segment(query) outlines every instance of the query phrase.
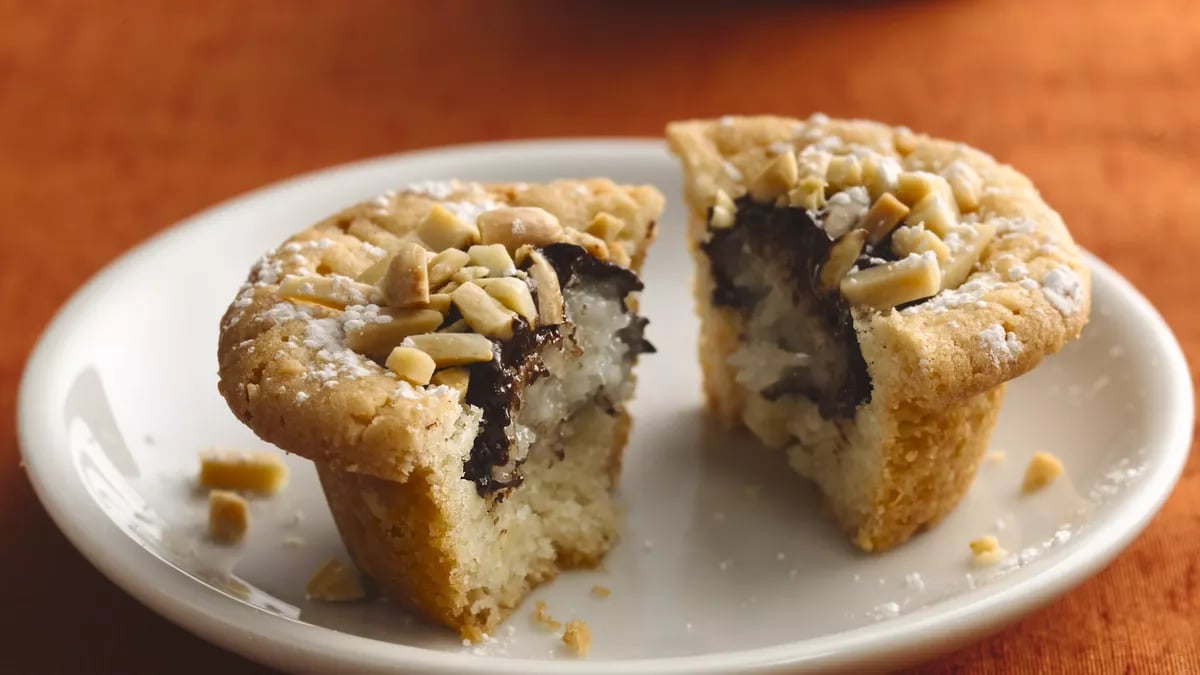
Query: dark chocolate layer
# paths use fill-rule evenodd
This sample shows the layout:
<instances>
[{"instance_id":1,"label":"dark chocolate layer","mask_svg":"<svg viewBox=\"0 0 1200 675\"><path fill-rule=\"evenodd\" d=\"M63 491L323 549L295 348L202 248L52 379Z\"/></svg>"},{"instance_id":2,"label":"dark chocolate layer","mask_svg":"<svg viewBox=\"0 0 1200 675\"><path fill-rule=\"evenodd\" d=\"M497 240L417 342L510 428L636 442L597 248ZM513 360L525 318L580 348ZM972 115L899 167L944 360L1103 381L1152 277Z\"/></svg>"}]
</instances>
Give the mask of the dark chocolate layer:
<instances>
[{"instance_id":1,"label":"dark chocolate layer","mask_svg":"<svg viewBox=\"0 0 1200 675\"><path fill-rule=\"evenodd\" d=\"M849 308L837 290L827 291L820 290L819 275L821 266L827 260L832 242L804 209L755 202L746 196L736 200L735 222L732 227L712 230L710 239L701 246L709 258L715 285L712 296L713 303L750 314L759 298L734 284L731 274L747 265L759 264L753 258L778 264L789 273L796 299L803 294L814 300L826 329L834 340L844 345L849 361L842 380L834 389L818 390L803 372L788 374L759 393L771 400L788 395L798 395L815 399L824 418L852 417L856 408L871 399L871 381L858 342Z\"/></svg>"},{"instance_id":2,"label":"dark chocolate layer","mask_svg":"<svg viewBox=\"0 0 1200 675\"><path fill-rule=\"evenodd\" d=\"M520 409L525 388L548 373L540 355L549 344L566 338L560 326L545 326L533 329L522 320L510 340L492 344L495 358L490 362L471 365L466 401L483 409L483 419L469 458L464 465L464 478L475 482L480 496L492 495L503 489L519 486L523 479L519 467L512 472L510 481L498 481L493 474L493 468L510 463L510 441L505 432ZM540 250L556 272L562 289L580 283L623 300L628 294L643 289L637 275L628 269L593 258L581 247L570 244L553 244ZM635 359L639 354L655 351L643 334L647 319L634 315L627 327L616 332L615 337L628 345L626 358Z\"/></svg>"}]
</instances>

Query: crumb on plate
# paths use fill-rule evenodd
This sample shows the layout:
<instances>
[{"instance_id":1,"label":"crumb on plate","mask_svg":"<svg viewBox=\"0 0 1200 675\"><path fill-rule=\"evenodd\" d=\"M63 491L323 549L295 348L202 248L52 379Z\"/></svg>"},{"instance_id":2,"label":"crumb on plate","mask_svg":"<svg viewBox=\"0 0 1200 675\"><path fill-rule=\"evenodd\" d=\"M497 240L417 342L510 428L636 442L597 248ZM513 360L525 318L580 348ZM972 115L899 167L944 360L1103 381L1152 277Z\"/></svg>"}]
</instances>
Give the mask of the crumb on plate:
<instances>
[{"instance_id":1,"label":"crumb on plate","mask_svg":"<svg viewBox=\"0 0 1200 675\"><path fill-rule=\"evenodd\" d=\"M539 599L535 604L533 617L535 622L548 630L559 630L563 625L558 621L552 618L548 612L546 602Z\"/></svg>"},{"instance_id":2,"label":"crumb on plate","mask_svg":"<svg viewBox=\"0 0 1200 675\"><path fill-rule=\"evenodd\" d=\"M994 565L1004 558L1008 552L1000 546L996 537L992 535L986 535L971 541L969 545L972 552L972 565L975 567L985 567Z\"/></svg>"},{"instance_id":3,"label":"crumb on plate","mask_svg":"<svg viewBox=\"0 0 1200 675\"><path fill-rule=\"evenodd\" d=\"M1007 456L1006 452L1004 450L996 449L997 450L992 450L987 453L987 460L993 464L998 464L1002 463L1006 460Z\"/></svg>"},{"instance_id":4,"label":"crumb on plate","mask_svg":"<svg viewBox=\"0 0 1200 675\"><path fill-rule=\"evenodd\" d=\"M582 657L587 655L590 648L592 639L589 627L584 621L577 619L572 619L566 625L562 640L565 645L575 652L575 654Z\"/></svg>"},{"instance_id":5,"label":"crumb on plate","mask_svg":"<svg viewBox=\"0 0 1200 675\"><path fill-rule=\"evenodd\" d=\"M244 498L235 493L224 490L212 490L209 495L209 507L208 528L212 537L218 541L226 543L236 543L243 538L249 526L249 513L248 504Z\"/></svg>"},{"instance_id":6,"label":"crumb on plate","mask_svg":"<svg viewBox=\"0 0 1200 675\"><path fill-rule=\"evenodd\" d=\"M590 593L593 598L602 599L607 599L611 594L611 590L604 586L597 585L592 587Z\"/></svg>"},{"instance_id":7,"label":"crumb on plate","mask_svg":"<svg viewBox=\"0 0 1200 675\"><path fill-rule=\"evenodd\" d=\"M271 494L282 488L287 478L287 469L281 458L273 453L265 451L238 451L218 449L210 449L202 452L199 482L202 487L226 490L243 490Z\"/></svg>"},{"instance_id":8,"label":"crumb on plate","mask_svg":"<svg viewBox=\"0 0 1200 675\"><path fill-rule=\"evenodd\" d=\"M1063 466L1060 460L1052 454L1039 451L1034 453L1026 469L1022 485L1022 492L1027 494L1040 490L1056 480L1063 472Z\"/></svg>"},{"instance_id":9,"label":"crumb on plate","mask_svg":"<svg viewBox=\"0 0 1200 675\"><path fill-rule=\"evenodd\" d=\"M338 560L332 559L324 564L315 572L306 585L305 593L308 598L326 602L348 602L360 600L366 597L366 593L357 576L352 570Z\"/></svg>"}]
</instances>

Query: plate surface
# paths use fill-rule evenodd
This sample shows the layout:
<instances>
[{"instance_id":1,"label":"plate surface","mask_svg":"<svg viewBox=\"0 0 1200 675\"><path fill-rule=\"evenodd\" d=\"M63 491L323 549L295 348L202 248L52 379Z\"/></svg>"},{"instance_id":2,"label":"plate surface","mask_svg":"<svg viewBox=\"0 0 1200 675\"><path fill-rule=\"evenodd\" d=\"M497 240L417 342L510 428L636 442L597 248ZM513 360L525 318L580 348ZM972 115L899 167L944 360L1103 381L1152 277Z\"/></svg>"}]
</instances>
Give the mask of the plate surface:
<instances>
[{"instance_id":1,"label":"plate surface","mask_svg":"<svg viewBox=\"0 0 1200 675\"><path fill-rule=\"evenodd\" d=\"M1171 332L1146 300L1106 265L1094 260L1094 316L1082 339L1012 385L992 445L1007 452L1005 461L986 461L963 504L939 526L885 556L858 554L821 514L815 490L787 471L782 454L759 449L748 437L713 430L702 417L678 170L659 141L529 141L465 147L378 159L305 176L254 192L195 216L139 247L101 272L60 311L30 360L20 394L19 427L24 459L37 492L60 528L100 570L155 611L224 647L287 670L357 672L560 672L657 673L892 668L937 655L1001 627L1071 588L1111 560L1142 529L1169 493L1182 467L1190 445L1193 405L1187 366ZM302 586L313 569L332 555L347 560L308 462L289 457L293 480L281 495L252 503L252 533L240 548L215 547L204 540L205 500L193 486L198 451L206 447L254 448L265 445L235 420L214 388L217 321L257 256L293 232L344 206L412 181L448 178L533 181L593 175L657 184L671 202L645 270L644 309L659 353L643 359L620 495L626 509L624 537L601 571L568 573L536 592L489 644L466 647L445 631L422 626L382 601L338 606L305 601ZM553 616L587 620L594 635L592 657L577 661L559 651L557 638L529 620L534 600L546 600ZM1062 457L1068 473L1048 490L1022 498L1019 487L1026 460L1038 448ZM983 571L970 568L967 541L990 532L1013 554L1003 564ZM594 584L612 589L608 600L590 597Z\"/></svg>"}]
</instances>

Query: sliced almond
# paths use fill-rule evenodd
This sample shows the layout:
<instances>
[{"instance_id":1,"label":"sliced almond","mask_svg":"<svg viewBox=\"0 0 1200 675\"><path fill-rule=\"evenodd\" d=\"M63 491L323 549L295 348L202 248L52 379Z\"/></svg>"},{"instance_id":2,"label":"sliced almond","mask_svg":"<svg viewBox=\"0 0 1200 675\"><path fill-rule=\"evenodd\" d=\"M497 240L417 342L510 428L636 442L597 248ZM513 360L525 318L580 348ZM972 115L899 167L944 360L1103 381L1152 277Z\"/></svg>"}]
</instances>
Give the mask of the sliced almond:
<instances>
[{"instance_id":1,"label":"sliced almond","mask_svg":"<svg viewBox=\"0 0 1200 675\"><path fill-rule=\"evenodd\" d=\"M632 265L632 260L628 252L626 251L625 244L621 242L612 242L609 247L609 254L610 262L622 267L628 268Z\"/></svg>"},{"instance_id":2,"label":"sliced almond","mask_svg":"<svg viewBox=\"0 0 1200 675\"><path fill-rule=\"evenodd\" d=\"M979 206L983 183L982 179L973 168L960 160L956 160L948 165L941 173L950 186L955 200L960 210L966 212L974 210Z\"/></svg>"},{"instance_id":3,"label":"sliced almond","mask_svg":"<svg viewBox=\"0 0 1200 675\"><path fill-rule=\"evenodd\" d=\"M388 309L380 314L390 317L390 321L382 322L373 321L347 322L346 329L346 345L356 352L374 357L385 357L407 337L433 331L444 321L443 313L432 309Z\"/></svg>"},{"instance_id":4,"label":"sliced almond","mask_svg":"<svg viewBox=\"0 0 1200 675\"><path fill-rule=\"evenodd\" d=\"M464 367L455 367L436 371L432 377L431 384L437 386L446 386L457 391L459 394L460 398L465 397L469 384L469 370Z\"/></svg>"},{"instance_id":5,"label":"sliced almond","mask_svg":"<svg viewBox=\"0 0 1200 675\"><path fill-rule=\"evenodd\" d=\"M733 201L725 191L718 189L715 197L715 201L710 213L709 224L711 229L724 229L734 226L736 219L736 206Z\"/></svg>"},{"instance_id":6,"label":"sliced almond","mask_svg":"<svg viewBox=\"0 0 1200 675\"><path fill-rule=\"evenodd\" d=\"M392 350L386 361L386 367L400 379L415 385L425 385L429 383L435 369L435 361L429 354L417 348L402 346L398 346Z\"/></svg>"},{"instance_id":7,"label":"sliced almond","mask_svg":"<svg viewBox=\"0 0 1200 675\"><path fill-rule=\"evenodd\" d=\"M799 181L797 186L788 192L788 202L790 206L802 208L813 211L823 208L826 204L825 193L827 185L824 179L816 176L807 176Z\"/></svg>"},{"instance_id":8,"label":"sliced almond","mask_svg":"<svg viewBox=\"0 0 1200 675\"><path fill-rule=\"evenodd\" d=\"M428 304L430 291L428 279L427 256L426 249L413 242L404 242L389 263L387 271L381 284L383 291L389 305L402 308L422 306Z\"/></svg>"},{"instance_id":9,"label":"sliced almond","mask_svg":"<svg viewBox=\"0 0 1200 675\"><path fill-rule=\"evenodd\" d=\"M280 297L288 300L314 303L341 310L350 305L371 303L377 298L378 292L375 287L355 281L347 277L335 276L306 276L304 277L287 277L280 285L278 293Z\"/></svg>"},{"instance_id":10,"label":"sliced almond","mask_svg":"<svg viewBox=\"0 0 1200 675\"><path fill-rule=\"evenodd\" d=\"M539 251L533 250L528 252L530 263L528 270L530 277L534 282L537 296L537 305L539 321L543 325L555 325L560 324L565 320L564 307L564 302L556 271Z\"/></svg>"},{"instance_id":11,"label":"sliced almond","mask_svg":"<svg viewBox=\"0 0 1200 675\"><path fill-rule=\"evenodd\" d=\"M902 170L900 163L892 157L875 154L870 154L861 159L861 168L863 184L867 187L872 198L877 199L886 193L893 192L897 189L899 176Z\"/></svg>"},{"instance_id":12,"label":"sliced almond","mask_svg":"<svg viewBox=\"0 0 1200 675\"><path fill-rule=\"evenodd\" d=\"M431 294L428 304L428 308L436 311L443 315L447 314L451 305L451 299L448 291L439 293Z\"/></svg>"},{"instance_id":13,"label":"sliced almond","mask_svg":"<svg viewBox=\"0 0 1200 675\"><path fill-rule=\"evenodd\" d=\"M826 179L832 191L836 192L862 183L862 168L859 158L853 155L833 156L826 169Z\"/></svg>"},{"instance_id":14,"label":"sliced almond","mask_svg":"<svg viewBox=\"0 0 1200 675\"><path fill-rule=\"evenodd\" d=\"M450 280L453 274L468 264L470 260L469 254L461 250L451 248L438 252L428 263L428 280L431 288L438 288Z\"/></svg>"},{"instance_id":15,"label":"sliced almond","mask_svg":"<svg viewBox=\"0 0 1200 675\"><path fill-rule=\"evenodd\" d=\"M545 246L560 241L564 231L557 217L542 208L534 207L503 207L481 213L477 220L483 244L503 244L508 251L514 251L522 245Z\"/></svg>"},{"instance_id":16,"label":"sliced almond","mask_svg":"<svg viewBox=\"0 0 1200 675\"><path fill-rule=\"evenodd\" d=\"M515 312L524 319L532 326L537 324L537 310L527 283L517 278L503 278L481 279L476 281L488 294L499 301L506 307Z\"/></svg>"},{"instance_id":17,"label":"sliced almond","mask_svg":"<svg viewBox=\"0 0 1200 675\"><path fill-rule=\"evenodd\" d=\"M953 228L957 225L959 216L957 206L952 197L948 197L940 192L930 192L913 205L905 220L906 224L913 225L923 224L927 229L943 237Z\"/></svg>"},{"instance_id":18,"label":"sliced almond","mask_svg":"<svg viewBox=\"0 0 1200 675\"><path fill-rule=\"evenodd\" d=\"M831 195L827 201L821 225L830 238L836 239L858 226L861 219L869 209L870 202L867 190L861 186L856 186Z\"/></svg>"},{"instance_id":19,"label":"sliced almond","mask_svg":"<svg viewBox=\"0 0 1200 675\"><path fill-rule=\"evenodd\" d=\"M477 265L472 265L459 269L450 279L460 285L479 279L488 277L491 273L490 269L486 267Z\"/></svg>"},{"instance_id":20,"label":"sliced almond","mask_svg":"<svg viewBox=\"0 0 1200 675\"><path fill-rule=\"evenodd\" d=\"M625 222L620 218L607 212L599 212L592 219L586 229L587 233L606 241L610 241L617 238L625 226Z\"/></svg>"},{"instance_id":21,"label":"sliced almond","mask_svg":"<svg viewBox=\"0 0 1200 675\"><path fill-rule=\"evenodd\" d=\"M387 272L388 265L393 261L390 257L377 261L366 269L358 273L358 277L353 277L355 281L373 286L378 286L379 282L383 281L383 277Z\"/></svg>"},{"instance_id":22,"label":"sliced almond","mask_svg":"<svg viewBox=\"0 0 1200 675\"><path fill-rule=\"evenodd\" d=\"M863 229L854 229L842 236L831 246L828 259L822 267L819 275L820 287L827 292L838 289L840 280L852 269L865 244L867 237L867 231Z\"/></svg>"},{"instance_id":23,"label":"sliced almond","mask_svg":"<svg viewBox=\"0 0 1200 675\"><path fill-rule=\"evenodd\" d=\"M899 257L905 257L911 254L921 255L927 252L932 252L941 265L950 258L950 251L946 244L935 234L927 229L922 225L916 226L902 226L896 229L892 236L891 245L893 252Z\"/></svg>"},{"instance_id":24,"label":"sliced almond","mask_svg":"<svg viewBox=\"0 0 1200 675\"><path fill-rule=\"evenodd\" d=\"M909 212L909 208L888 192L879 197L863 217L860 226L868 232L868 243L875 246L888 236L898 224L902 222Z\"/></svg>"},{"instance_id":25,"label":"sliced almond","mask_svg":"<svg viewBox=\"0 0 1200 675\"><path fill-rule=\"evenodd\" d=\"M506 340L513 336L514 324L517 315L488 294L479 286L472 283L466 283L457 288L451 295L452 302L458 308L467 324L477 333L485 336Z\"/></svg>"},{"instance_id":26,"label":"sliced almond","mask_svg":"<svg viewBox=\"0 0 1200 675\"><path fill-rule=\"evenodd\" d=\"M919 202L930 194L940 194L948 200L953 200L953 194L949 184L943 176L923 171L904 171L898 175L894 192L896 198L908 206L913 207Z\"/></svg>"},{"instance_id":27,"label":"sliced almond","mask_svg":"<svg viewBox=\"0 0 1200 675\"><path fill-rule=\"evenodd\" d=\"M608 260L609 256L609 251L608 246L605 241L593 235L577 230L567 230L564 234L564 240L568 242L579 246L585 249L589 255L600 260Z\"/></svg>"},{"instance_id":28,"label":"sliced almond","mask_svg":"<svg viewBox=\"0 0 1200 675\"><path fill-rule=\"evenodd\" d=\"M438 367L457 366L490 361L494 358L492 341L482 335L474 333L429 333L408 338L408 343L429 355Z\"/></svg>"},{"instance_id":29,"label":"sliced almond","mask_svg":"<svg viewBox=\"0 0 1200 675\"><path fill-rule=\"evenodd\" d=\"M472 245L468 251L471 265L485 267L489 272L488 276L510 276L516 273L515 264L506 248L500 244L492 244L488 245Z\"/></svg>"},{"instance_id":30,"label":"sliced almond","mask_svg":"<svg viewBox=\"0 0 1200 675\"><path fill-rule=\"evenodd\" d=\"M463 220L440 204L434 204L428 213L417 226L415 233L431 250L440 251L447 249L461 249L479 241L479 232L476 226Z\"/></svg>"},{"instance_id":31,"label":"sliced almond","mask_svg":"<svg viewBox=\"0 0 1200 675\"><path fill-rule=\"evenodd\" d=\"M752 179L748 186L749 193L754 200L761 202L772 202L780 196L785 194L796 185L799 179L799 171L796 159L795 153L789 150L778 155L768 163L758 175Z\"/></svg>"},{"instance_id":32,"label":"sliced almond","mask_svg":"<svg viewBox=\"0 0 1200 675\"><path fill-rule=\"evenodd\" d=\"M390 254L398 250L403 240L395 234L365 218L355 218L346 229L347 233L371 244L382 248Z\"/></svg>"},{"instance_id":33,"label":"sliced almond","mask_svg":"<svg viewBox=\"0 0 1200 675\"><path fill-rule=\"evenodd\" d=\"M921 256L910 256L902 260L849 273L840 282L841 293L851 305L886 310L901 304L933 296L941 289L941 274L935 257L931 252Z\"/></svg>"},{"instance_id":34,"label":"sliced almond","mask_svg":"<svg viewBox=\"0 0 1200 675\"><path fill-rule=\"evenodd\" d=\"M209 492L209 508L208 527L210 535L216 540L223 543L235 543L243 539L249 527L249 509L247 500L235 492L219 489Z\"/></svg>"},{"instance_id":35,"label":"sliced almond","mask_svg":"<svg viewBox=\"0 0 1200 675\"><path fill-rule=\"evenodd\" d=\"M461 318L439 329L438 332L443 333L467 333L471 331L470 327L466 322L466 321Z\"/></svg>"},{"instance_id":36,"label":"sliced almond","mask_svg":"<svg viewBox=\"0 0 1200 675\"><path fill-rule=\"evenodd\" d=\"M953 228L943 239L949 250L949 258L941 264L942 275L941 288L946 289L956 288L965 282L995 234L995 226L990 223L979 223L972 225L964 225Z\"/></svg>"}]
</instances>

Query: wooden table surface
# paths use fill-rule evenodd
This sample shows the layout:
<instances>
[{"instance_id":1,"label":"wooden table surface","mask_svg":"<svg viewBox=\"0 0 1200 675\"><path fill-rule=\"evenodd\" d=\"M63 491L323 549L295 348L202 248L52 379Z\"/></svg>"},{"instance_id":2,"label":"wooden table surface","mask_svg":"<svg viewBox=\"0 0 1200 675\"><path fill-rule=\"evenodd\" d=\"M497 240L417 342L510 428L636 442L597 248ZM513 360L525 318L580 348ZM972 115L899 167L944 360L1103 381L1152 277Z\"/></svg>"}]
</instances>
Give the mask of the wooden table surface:
<instances>
[{"instance_id":1,"label":"wooden table surface","mask_svg":"<svg viewBox=\"0 0 1200 675\"><path fill-rule=\"evenodd\" d=\"M1200 4L1194 0L1058 0L944 0L880 2L404 2L192 1L0 2L0 304L8 318L0 339L0 517L0 578L6 594L0 672L266 672L201 641L143 608L99 575L52 526L19 467L13 411L22 366L41 330L68 295L113 257L184 216L222 199L293 174L368 156L442 144L536 136L657 135L669 119L737 112L868 116L976 144L1027 172L1065 217L1078 240L1133 281L1166 316L1193 362L1200 361L1200 273ZM1193 457L1177 490L1145 534L1109 568L1066 597L980 644L926 666L926 672L1200 672L1200 465Z\"/></svg>"}]
</instances>

